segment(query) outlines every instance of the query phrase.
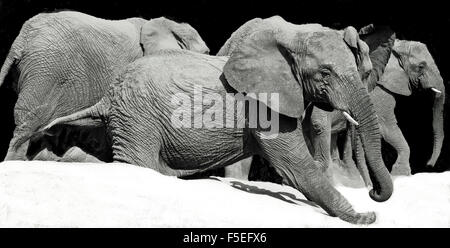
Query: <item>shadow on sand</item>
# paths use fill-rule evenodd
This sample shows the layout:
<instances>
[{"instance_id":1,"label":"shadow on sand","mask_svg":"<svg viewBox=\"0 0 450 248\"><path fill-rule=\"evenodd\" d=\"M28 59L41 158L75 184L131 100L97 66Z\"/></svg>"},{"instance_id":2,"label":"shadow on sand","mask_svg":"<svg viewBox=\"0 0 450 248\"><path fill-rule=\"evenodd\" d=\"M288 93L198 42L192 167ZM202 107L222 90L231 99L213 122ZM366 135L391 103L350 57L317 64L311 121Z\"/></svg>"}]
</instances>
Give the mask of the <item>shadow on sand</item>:
<instances>
[{"instance_id":1,"label":"shadow on sand","mask_svg":"<svg viewBox=\"0 0 450 248\"><path fill-rule=\"evenodd\" d=\"M228 184L234 188L250 193L262 195L266 195L289 203L299 205L299 201L300 202L313 207L319 207L315 203L307 200L298 198L298 197L291 193L285 192L279 191L281 192L276 192L272 191L252 185L239 181L235 181L221 180L220 178L216 177L211 177L207 179L211 179L219 181Z\"/></svg>"}]
</instances>

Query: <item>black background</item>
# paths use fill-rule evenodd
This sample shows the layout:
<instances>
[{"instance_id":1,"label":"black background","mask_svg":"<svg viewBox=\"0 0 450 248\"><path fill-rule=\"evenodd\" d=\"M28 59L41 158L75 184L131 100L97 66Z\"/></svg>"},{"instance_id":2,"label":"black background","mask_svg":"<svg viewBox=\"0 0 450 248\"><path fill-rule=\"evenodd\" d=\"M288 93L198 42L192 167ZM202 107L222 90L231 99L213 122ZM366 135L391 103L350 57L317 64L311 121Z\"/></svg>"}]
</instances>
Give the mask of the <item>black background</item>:
<instances>
[{"instance_id":1,"label":"black background","mask_svg":"<svg viewBox=\"0 0 450 248\"><path fill-rule=\"evenodd\" d=\"M269 17L278 14L288 21L296 24L309 23L317 23L338 29L351 25L358 29L370 23L391 25L400 39L421 41L427 45L437 64L448 88L449 75L447 69L450 63L449 48L450 40L447 34L450 22L446 12L448 8L442 3L435 1L365 1L347 0L325 1L315 0L279 1L217 1L131 0L109 0L93 1L65 0L60 1L52 0L39 1L35 0L0 0L0 61L3 61L14 39L17 35L24 21L38 13L66 9L75 10L106 19L121 19L134 16L148 19L156 17L164 16L180 22L187 22L197 29L211 50L211 54L215 54L234 30L247 21L256 17ZM430 93L420 93L409 97L399 97L396 111L400 126L411 148L411 164L414 172L426 171L424 166L431 153L432 147L431 124L431 109L432 99ZM14 128L13 111L15 95L6 83L0 89L1 128L0 133L0 158L4 157ZM442 152L434 171L442 171L450 168L450 145L446 137ZM384 156L388 164L392 164L396 157L395 153L384 143ZM446 104L445 122L449 124L448 104ZM448 135L449 128L445 124L445 130Z\"/></svg>"}]
</instances>

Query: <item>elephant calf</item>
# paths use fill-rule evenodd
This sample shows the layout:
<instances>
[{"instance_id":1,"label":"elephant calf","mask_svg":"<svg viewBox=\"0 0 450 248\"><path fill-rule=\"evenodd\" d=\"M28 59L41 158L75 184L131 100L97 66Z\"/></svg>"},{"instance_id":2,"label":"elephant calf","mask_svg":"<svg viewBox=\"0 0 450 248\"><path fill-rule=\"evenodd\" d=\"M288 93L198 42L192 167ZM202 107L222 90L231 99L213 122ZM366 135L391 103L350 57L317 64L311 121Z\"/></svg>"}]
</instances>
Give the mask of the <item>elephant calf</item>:
<instances>
[{"instance_id":1,"label":"elephant calf","mask_svg":"<svg viewBox=\"0 0 450 248\"><path fill-rule=\"evenodd\" d=\"M299 190L331 215L352 223L366 224L374 222L376 218L375 213L356 213L348 202L330 183L312 158L306 146L301 125L301 117L304 110L304 102L314 102L331 109L335 109L352 114L360 124L360 129L364 134L364 142L374 187L369 194L375 201L385 201L391 196L393 189L391 178L380 156L372 155L371 150L380 148L380 136L377 120L367 91L361 81L351 48L352 43L337 31L316 24L296 25L287 22L280 17L272 17L257 25L243 41L238 44L229 57L216 57L180 50L162 51L140 59L130 64L98 104L71 115L57 118L42 130L49 132L51 127L58 124L85 125L106 125L111 135L114 161L124 162L154 169L166 175L182 176L209 169L226 166L247 157L257 154L266 158L283 178L283 182ZM271 118L269 127L262 116ZM249 107L256 102L257 109Z\"/></svg>"},{"instance_id":2,"label":"elephant calf","mask_svg":"<svg viewBox=\"0 0 450 248\"><path fill-rule=\"evenodd\" d=\"M27 160L27 151L29 147L29 140L33 133L47 124L53 119L73 113L87 107L91 106L99 101L110 84L123 68L129 63L141 57L163 49L186 49L202 53L208 53L209 49L194 28L187 24L174 22L165 18L159 18L148 20L140 18L130 18L122 20L107 20L74 11L62 11L55 13L45 13L36 15L24 23L20 32L13 43L0 72L0 85L4 84L4 79L12 67L16 67L20 75L15 89L19 95L14 110L14 116L16 127L5 160Z\"/></svg>"}]
</instances>

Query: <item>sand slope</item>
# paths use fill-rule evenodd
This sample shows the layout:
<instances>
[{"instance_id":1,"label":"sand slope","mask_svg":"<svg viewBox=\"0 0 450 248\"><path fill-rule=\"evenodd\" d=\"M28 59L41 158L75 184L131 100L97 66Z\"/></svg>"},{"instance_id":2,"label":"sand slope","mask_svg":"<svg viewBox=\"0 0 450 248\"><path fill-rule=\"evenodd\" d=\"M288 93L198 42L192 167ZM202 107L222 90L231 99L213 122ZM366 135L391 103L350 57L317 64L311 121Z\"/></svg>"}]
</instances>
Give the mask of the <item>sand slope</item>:
<instances>
[{"instance_id":1,"label":"sand slope","mask_svg":"<svg viewBox=\"0 0 450 248\"><path fill-rule=\"evenodd\" d=\"M242 181L230 178L216 178L188 181L162 175L152 170L124 164L92 164L45 162L24 162L14 161L0 163L0 227L359 227L329 216L312 202L306 200L302 194L290 187L270 183ZM399 177L394 179L395 190L391 199L383 203L377 203L371 200L365 188L352 188L340 185L336 186L358 211L374 211L378 214L376 223L365 227L450 227L450 172L436 174L419 174L409 177Z\"/></svg>"}]
</instances>

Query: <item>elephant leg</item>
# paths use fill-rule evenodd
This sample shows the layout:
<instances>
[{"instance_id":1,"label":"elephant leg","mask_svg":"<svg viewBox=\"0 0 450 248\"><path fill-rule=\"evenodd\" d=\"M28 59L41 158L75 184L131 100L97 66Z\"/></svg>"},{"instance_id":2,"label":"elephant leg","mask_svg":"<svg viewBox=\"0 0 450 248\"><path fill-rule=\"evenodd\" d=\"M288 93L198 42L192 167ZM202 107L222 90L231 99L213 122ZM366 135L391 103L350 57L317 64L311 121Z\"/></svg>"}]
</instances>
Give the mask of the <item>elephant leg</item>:
<instances>
[{"instance_id":1,"label":"elephant leg","mask_svg":"<svg viewBox=\"0 0 450 248\"><path fill-rule=\"evenodd\" d=\"M317 161L322 170L325 171L329 167L332 160L330 155L331 153L330 149L331 137L331 122L328 117L328 113L318 108L314 108L311 115L311 131L310 135L313 148L314 152L314 160Z\"/></svg>"},{"instance_id":2,"label":"elephant leg","mask_svg":"<svg viewBox=\"0 0 450 248\"><path fill-rule=\"evenodd\" d=\"M343 158L343 164L344 164L348 167L356 167L356 165L354 161L352 156L353 156L351 140L351 135L349 131L347 130L345 139L344 143Z\"/></svg>"},{"instance_id":3,"label":"elephant leg","mask_svg":"<svg viewBox=\"0 0 450 248\"><path fill-rule=\"evenodd\" d=\"M33 162L34 160L45 161L58 161L62 158L51 151L46 148L45 148L37 154L32 158Z\"/></svg>"},{"instance_id":4,"label":"elephant leg","mask_svg":"<svg viewBox=\"0 0 450 248\"><path fill-rule=\"evenodd\" d=\"M18 126L14 131L13 138L11 139L7 153L4 159L5 161L14 160L21 160L25 161L28 160L27 156L26 156L28 149L29 145L28 132L24 125L21 126ZM18 146L18 142L22 143Z\"/></svg>"},{"instance_id":5,"label":"elephant leg","mask_svg":"<svg viewBox=\"0 0 450 248\"><path fill-rule=\"evenodd\" d=\"M29 140L27 140L18 147L17 148L13 148L15 147L10 145L10 146L4 159L4 161L15 160L21 160L26 161L28 160L27 156L26 156L29 144Z\"/></svg>"},{"instance_id":6,"label":"elephant leg","mask_svg":"<svg viewBox=\"0 0 450 248\"><path fill-rule=\"evenodd\" d=\"M339 152L338 147L337 141L338 137L338 135L336 134L331 134L330 144L331 158L334 164L341 165L342 163Z\"/></svg>"},{"instance_id":7,"label":"elephant leg","mask_svg":"<svg viewBox=\"0 0 450 248\"><path fill-rule=\"evenodd\" d=\"M333 187L323 171L318 168L308 151L302 132L299 128L288 132L280 132L276 138L272 139L261 139L256 132L255 137L262 150L262 154L283 178L283 183L295 188L304 194L310 200L317 204L329 214L332 216L337 216L342 219L351 223L360 224L369 224L374 222L376 218L374 212L362 213L357 213L346 199ZM298 126L302 125L299 122Z\"/></svg>"},{"instance_id":8,"label":"elephant leg","mask_svg":"<svg viewBox=\"0 0 450 248\"><path fill-rule=\"evenodd\" d=\"M249 173L251 165L252 157L249 157L231 165L225 167L225 177L229 177L244 180L248 180Z\"/></svg>"},{"instance_id":9,"label":"elephant leg","mask_svg":"<svg viewBox=\"0 0 450 248\"><path fill-rule=\"evenodd\" d=\"M383 133L383 137L385 141L392 145L397 152L397 157L396 161L392 167L391 174L394 175L411 175L411 170L409 162L410 153L410 149L408 144L401 131L397 124L382 127Z\"/></svg>"},{"instance_id":10,"label":"elephant leg","mask_svg":"<svg viewBox=\"0 0 450 248\"><path fill-rule=\"evenodd\" d=\"M359 187L363 186L361 183L361 176L355 164L352 165L344 163L340 158L338 149L337 144L337 134L333 134L331 141L331 147L333 163L332 166L336 167L336 168L328 172L330 178L336 183L351 187ZM350 148L351 150L351 145Z\"/></svg>"},{"instance_id":11,"label":"elephant leg","mask_svg":"<svg viewBox=\"0 0 450 248\"><path fill-rule=\"evenodd\" d=\"M394 97L389 93L382 89L377 87L371 94L375 108L379 118L379 123L382 136L386 142L393 146L397 153L397 159L392 168L391 174L398 175L411 175L411 171L409 163L410 151L409 146L406 141L399 127L398 128L397 120L395 116L395 110L396 102Z\"/></svg>"},{"instance_id":12,"label":"elephant leg","mask_svg":"<svg viewBox=\"0 0 450 248\"><path fill-rule=\"evenodd\" d=\"M104 162L89 154L82 150L81 148L74 146L67 150L59 161L62 162L77 162L96 163L104 163Z\"/></svg>"},{"instance_id":13,"label":"elephant leg","mask_svg":"<svg viewBox=\"0 0 450 248\"><path fill-rule=\"evenodd\" d=\"M355 154L356 163L355 167L351 168L356 168L363 180L365 185L370 188L373 186L370 177L369 173L366 159L364 151L362 145L361 141L361 137L356 132L355 128L352 124L351 127L351 131L349 131L350 135L348 137L351 141L351 145L353 154ZM354 135L354 137L351 136Z\"/></svg>"}]
</instances>

